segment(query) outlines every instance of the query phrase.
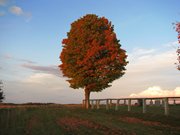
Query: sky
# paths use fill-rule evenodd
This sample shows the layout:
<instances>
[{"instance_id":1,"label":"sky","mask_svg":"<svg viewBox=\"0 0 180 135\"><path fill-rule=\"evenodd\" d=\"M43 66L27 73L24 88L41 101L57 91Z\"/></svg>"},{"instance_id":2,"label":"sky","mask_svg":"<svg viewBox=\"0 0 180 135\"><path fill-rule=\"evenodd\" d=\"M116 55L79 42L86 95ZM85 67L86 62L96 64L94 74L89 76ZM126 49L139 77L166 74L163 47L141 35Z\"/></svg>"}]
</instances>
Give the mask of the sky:
<instances>
[{"instance_id":1,"label":"sky","mask_svg":"<svg viewBox=\"0 0 180 135\"><path fill-rule=\"evenodd\" d=\"M89 0L35 0L0 0L0 78L3 82L3 89L5 98L4 102L11 103L42 102L47 103L47 102L60 103L81 103L84 97L84 93L83 89L75 89L70 88L68 83L57 66L61 63L59 56L62 50L61 40L67 37L66 35L69 30L72 22L87 14L95 14L101 17L105 17L112 22L116 34L122 46L127 52L129 64L126 67L126 72L124 76L112 83L112 87L106 89L101 92L97 92L91 93L91 98L110 98L133 97L168 96L180 96L180 73L176 68L175 62L177 62L176 48L178 47L177 34L172 24L173 23L180 21L180 1L178 0L117 0L101 0L97 1Z\"/></svg>"}]
</instances>

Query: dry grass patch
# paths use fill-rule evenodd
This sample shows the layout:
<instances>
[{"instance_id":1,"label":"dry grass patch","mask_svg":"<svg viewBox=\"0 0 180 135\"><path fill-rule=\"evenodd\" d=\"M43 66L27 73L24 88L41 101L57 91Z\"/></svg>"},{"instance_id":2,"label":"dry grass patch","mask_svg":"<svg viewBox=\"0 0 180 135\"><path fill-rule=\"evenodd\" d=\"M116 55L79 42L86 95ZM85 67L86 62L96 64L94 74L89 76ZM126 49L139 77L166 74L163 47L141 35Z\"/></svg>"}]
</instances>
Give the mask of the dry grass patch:
<instances>
[{"instance_id":1,"label":"dry grass patch","mask_svg":"<svg viewBox=\"0 0 180 135\"><path fill-rule=\"evenodd\" d=\"M137 123L149 126L156 126L170 128L174 128L178 130L180 130L180 126L174 127L173 127L169 125L160 123L161 122L147 121L137 118L133 117L122 117L121 116L120 121L136 124L139 124Z\"/></svg>"},{"instance_id":2,"label":"dry grass patch","mask_svg":"<svg viewBox=\"0 0 180 135\"><path fill-rule=\"evenodd\" d=\"M63 117L65 118L61 118L57 120L58 125L64 128L65 130L70 131L78 131L80 127L85 127L91 129L93 129L99 132L104 135L136 135L132 133L127 133L126 131L118 129L113 129L103 125L93 122L92 122L88 120L83 120L78 118L70 117Z\"/></svg>"}]
</instances>

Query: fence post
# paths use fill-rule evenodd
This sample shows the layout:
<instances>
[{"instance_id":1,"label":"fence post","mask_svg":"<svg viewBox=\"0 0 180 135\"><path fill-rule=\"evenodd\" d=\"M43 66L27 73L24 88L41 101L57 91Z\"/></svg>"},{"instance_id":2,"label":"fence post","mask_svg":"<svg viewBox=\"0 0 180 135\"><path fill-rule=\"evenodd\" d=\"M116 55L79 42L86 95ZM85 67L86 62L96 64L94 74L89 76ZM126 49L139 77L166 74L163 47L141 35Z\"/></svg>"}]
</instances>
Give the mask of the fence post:
<instances>
[{"instance_id":1,"label":"fence post","mask_svg":"<svg viewBox=\"0 0 180 135\"><path fill-rule=\"evenodd\" d=\"M151 98L150 102L150 106L153 106L153 102Z\"/></svg>"},{"instance_id":2,"label":"fence post","mask_svg":"<svg viewBox=\"0 0 180 135\"><path fill-rule=\"evenodd\" d=\"M110 109L109 108L109 101L110 100L106 99L106 110Z\"/></svg>"},{"instance_id":3,"label":"fence post","mask_svg":"<svg viewBox=\"0 0 180 135\"><path fill-rule=\"evenodd\" d=\"M94 109L94 100L92 100L91 103L91 108Z\"/></svg>"},{"instance_id":4,"label":"fence post","mask_svg":"<svg viewBox=\"0 0 180 135\"><path fill-rule=\"evenodd\" d=\"M85 100L83 100L82 102L82 106L84 109L85 105Z\"/></svg>"},{"instance_id":5,"label":"fence post","mask_svg":"<svg viewBox=\"0 0 180 135\"><path fill-rule=\"evenodd\" d=\"M146 99L143 99L143 113L146 113Z\"/></svg>"},{"instance_id":6,"label":"fence post","mask_svg":"<svg viewBox=\"0 0 180 135\"><path fill-rule=\"evenodd\" d=\"M162 98L162 106L165 107L165 102Z\"/></svg>"},{"instance_id":7,"label":"fence post","mask_svg":"<svg viewBox=\"0 0 180 135\"><path fill-rule=\"evenodd\" d=\"M128 99L128 111L131 111L131 99Z\"/></svg>"},{"instance_id":8,"label":"fence post","mask_svg":"<svg viewBox=\"0 0 180 135\"><path fill-rule=\"evenodd\" d=\"M126 105L126 100L124 98L124 105Z\"/></svg>"},{"instance_id":9,"label":"fence post","mask_svg":"<svg viewBox=\"0 0 180 135\"><path fill-rule=\"evenodd\" d=\"M119 105L119 101L120 101L118 98L116 105L115 110L118 110Z\"/></svg>"},{"instance_id":10,"label":"fence post","mask_svg":"<svg viewBox=\"0 0 180 135\"><path fill-rule=\"evenodd\" d=\"M112 99L110 99L110 108L112 108Z\"/></svg>"},{"instance_id":11,"label":"fence post","mask_svg":"<svg viewBox=\"0 0 180 135\"><path fill-rule=\"evenodd\" d=\"M176 105L176 100L174 98L174 103L172 104Z\"/></svg>"},{"instance_id":12,"label":"fence post","mask_svg":"<svg viewBox=\"0 0 180 135\"><path fill-rule=\"evenodd\" d=\"M98 110L100 108L99 103L100 105L100 100L96 100L96 106Z\"/></svg>"},{"instance_id":13,"label":"fence post","mask_svg":"<svg viewBox=\"0 0 180 135\"><path fill-rule=\"evenodd\" d=\"M164 107L165 111L165 115L168 116L169 115L169 111L168 98L164 98L164 105L165 103Z\"/></svg>"}]
</instances>

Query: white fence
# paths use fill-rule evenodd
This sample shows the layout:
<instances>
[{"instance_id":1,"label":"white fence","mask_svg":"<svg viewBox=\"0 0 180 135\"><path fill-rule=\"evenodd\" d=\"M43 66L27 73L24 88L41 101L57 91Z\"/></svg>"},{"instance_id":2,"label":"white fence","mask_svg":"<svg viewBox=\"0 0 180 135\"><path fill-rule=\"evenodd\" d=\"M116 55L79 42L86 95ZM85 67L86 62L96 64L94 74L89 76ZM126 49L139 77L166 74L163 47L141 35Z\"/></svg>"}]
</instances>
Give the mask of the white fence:
<instances>
[{"instance_id":1,"label":"white fence","mask_svg":"<svg viewBox=\"0 0 180 135\"><path fill-rule=\"evenodd\" d=\"M141 103L142 108L142 112L145 113L147 112L147 105L151 106L155 105L156 106L163 106L164 108L164 113L165 115L169 115L169 104L171 104L175 105L179 102L180 98L180 97L156 97L152 98L152 97L150 98L126 98L110 99L90 99L89 102L91 106L92 109L99 109L102 102L105 101L106 110L110 109L113 105L114 103L115 105L115 110L118 110L120 105L120 102L123 101L123 105L127 105L127 110L130 111L131 111L131 106L133 105L132 102L136 101L134 105L140 105ZM85 105L85 100L83 100L83 104L82 102L83 108Z\"/></svg>"}]
</instances>

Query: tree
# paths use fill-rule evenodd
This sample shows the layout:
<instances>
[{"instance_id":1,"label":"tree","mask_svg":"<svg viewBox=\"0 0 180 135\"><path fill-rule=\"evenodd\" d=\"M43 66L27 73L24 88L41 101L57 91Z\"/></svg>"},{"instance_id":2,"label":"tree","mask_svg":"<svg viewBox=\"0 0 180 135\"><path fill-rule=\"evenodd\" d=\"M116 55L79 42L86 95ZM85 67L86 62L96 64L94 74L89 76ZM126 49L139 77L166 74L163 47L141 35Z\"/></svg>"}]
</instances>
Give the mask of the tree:
<instances>
[{"instance_id":1,"label":"tree","mask_svg":"<svg viewBox=\"0 0 180 135\"><path fill-rule=\"evenodd\" d=\"M177 69L180 70L180 45L177 50L177 54L178 58L177 57L178 63L176 63L177 65ZM179 22L177 23L176 24L176 30L178 33L178 40L180 44L180 22Z\"/></svg>"},{"instance_id":2,"label":"tree","mask_svg":"<svg viewBox=\"0 0 180 135\"><path fill-rule=\"evenodd\" d=\"M85 104L86 108L89 108L89 104L90 92L99 92L106 88L111 86L110 83L124 75L125 67L127 64L126 57L127 59L126 51L121 48L121 45L117 39L115 34L113 25L104 17L99 17L93 14L88 14L75 21L71 25L71 29L67 34L67 38L62 40L63 48L60 57L62 64L59 66L63 73L63 75L69 78L67 81L70 83L70 87L75 88L73 89L83 88L85 92Z\"/></svg>"},{"instance_id":3,"label":"tree","mask_svg":"<svg viewBox=\"0 0 180 135\"><path fill-rule=\"evenodd\" d=\"M3 85L2 87L3 84L1 80L0 82L0 102L2 102L4 98L4 97L2 89Z\"/></svg>"}]
</instances>

